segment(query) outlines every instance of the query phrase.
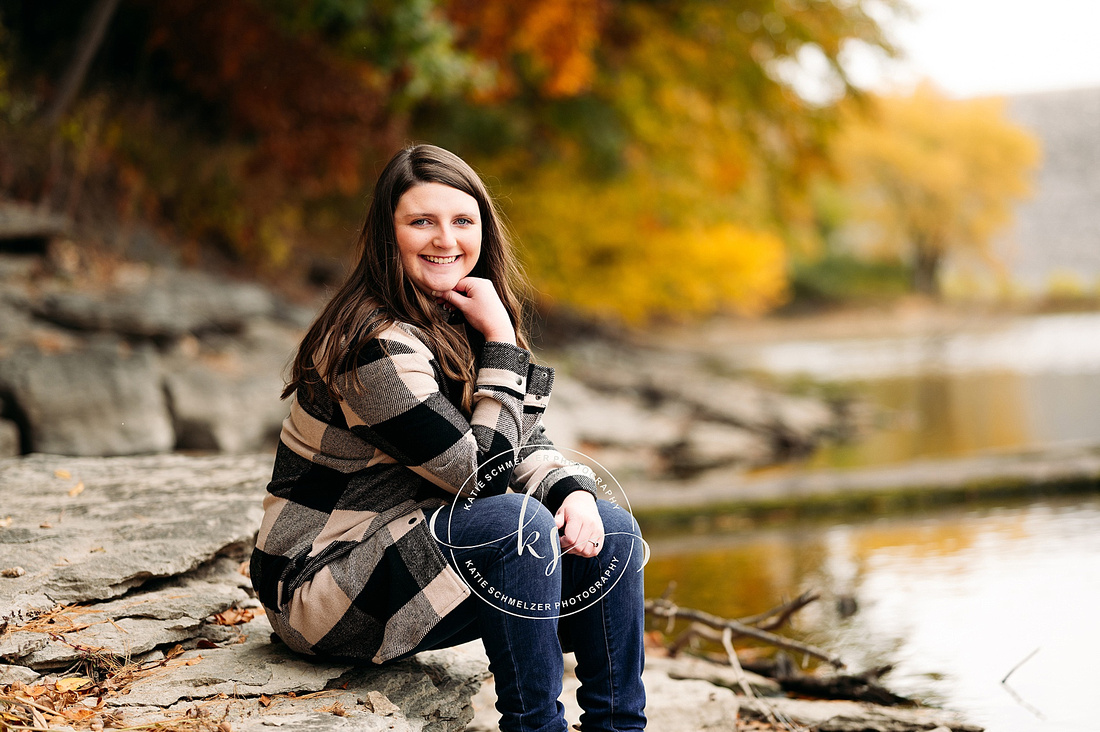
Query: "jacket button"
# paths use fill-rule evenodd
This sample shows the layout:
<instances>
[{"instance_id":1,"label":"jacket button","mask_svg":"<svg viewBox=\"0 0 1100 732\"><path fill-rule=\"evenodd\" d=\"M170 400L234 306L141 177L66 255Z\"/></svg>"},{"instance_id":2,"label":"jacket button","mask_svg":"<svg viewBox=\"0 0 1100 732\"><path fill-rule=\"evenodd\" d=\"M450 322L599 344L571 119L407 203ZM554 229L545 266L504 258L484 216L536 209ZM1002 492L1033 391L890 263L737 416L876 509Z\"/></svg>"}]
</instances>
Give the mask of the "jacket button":
<instances>
[{"instance_id":1,"label":"jacket button","mask_svg":"<svg viewBox=\"0 0 1100 732\"><path fill-rule=\"evenodd\" d=\"M523 378L518 376L517 375L516 381L517 385L522 385L523 381Z\"/></svg>"}]
</instances>

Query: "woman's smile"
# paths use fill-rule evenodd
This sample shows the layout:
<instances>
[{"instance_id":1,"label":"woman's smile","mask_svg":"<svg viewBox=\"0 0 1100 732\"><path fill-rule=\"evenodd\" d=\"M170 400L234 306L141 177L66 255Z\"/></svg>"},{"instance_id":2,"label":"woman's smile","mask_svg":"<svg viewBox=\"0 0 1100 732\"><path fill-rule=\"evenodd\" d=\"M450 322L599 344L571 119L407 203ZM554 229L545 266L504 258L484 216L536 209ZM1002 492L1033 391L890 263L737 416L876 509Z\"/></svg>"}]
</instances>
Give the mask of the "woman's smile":
<instances>
[{"instance_id":1,"label":"woman's smile","mask_svg":"<svg viewBox=\"0 0 1100 732\"><path fill-rule=\"evenodd\" d=\"M441 265L453 264L458 259L460 255L454 255L447 257L443 257L427 255L419 255L424 259L434 264Z\"/></svg>"}]
</instances>

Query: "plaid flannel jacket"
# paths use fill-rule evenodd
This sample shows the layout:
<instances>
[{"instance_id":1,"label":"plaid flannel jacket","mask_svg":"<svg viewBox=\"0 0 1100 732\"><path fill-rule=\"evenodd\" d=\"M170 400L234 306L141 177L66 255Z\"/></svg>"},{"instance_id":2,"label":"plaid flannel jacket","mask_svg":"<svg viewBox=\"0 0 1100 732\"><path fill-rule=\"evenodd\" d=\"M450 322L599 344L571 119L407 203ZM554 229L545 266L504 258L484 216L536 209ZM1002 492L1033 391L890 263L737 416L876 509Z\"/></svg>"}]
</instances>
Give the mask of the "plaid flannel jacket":
<instances>
[{"instance_id":1,"label":"plaid flannel jacket","mask_svg":"<svg viewBox=\"0 0 1100 732\"><path fill-rule=\"evenodd\" d=\"M456 406L462 388L447 380L414 326L397 323L366 344L355 364L341 374L338 385L343 400L333 401L326 388L298 389L283 427L251 565L251 580L277 634L295 651L321 656L381 663L406 654L450 611L469 595L469 589L447 562L426 524L426 515L458 494L493 495L507 490L528 491L554 512L574 489L595 493L595 482L585 468L562 457L539 424L553 385L553 369L530 363L530 352L509 344L486 342L479 358L472 415L468 420ZM351 368L358 372L362 389L353 386Z\"/></svg>"}]
</instances>

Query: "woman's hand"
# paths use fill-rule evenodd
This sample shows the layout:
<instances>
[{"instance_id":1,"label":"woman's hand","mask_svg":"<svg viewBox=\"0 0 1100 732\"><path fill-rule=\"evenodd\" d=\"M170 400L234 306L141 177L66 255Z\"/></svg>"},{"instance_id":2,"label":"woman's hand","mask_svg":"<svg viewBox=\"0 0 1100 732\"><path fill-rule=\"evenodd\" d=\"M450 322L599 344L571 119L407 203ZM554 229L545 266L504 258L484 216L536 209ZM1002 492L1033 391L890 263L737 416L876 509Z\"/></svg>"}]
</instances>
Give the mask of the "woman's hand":
<instances>
[{"instance_id":1,"label":"woman's hand","mask_svg":"<svg viewBox=\"0 0 1100 732\"><path fill-rule=\"evenodd\" d=\"M444 292L432 292L434 296L462 313L468 323L477 330L489 341L516 344L515 330L510 318L491 281L483 278L465 277L458 282L453 290Z\"/></svg>"},{"instance_id":2,"label":"woman's hand","mask_svg":"<svg viewBox=\"0 0 1100 732\"><path fill-rule=\"evenodd\" d=\"M594 557L602 549L604 541L604 529L595 498L587 491L577 490L567 495L555 516L555 521L559 531L559 539L562 552L575 554L586 557Z\"/></svg>"}]
</instances>

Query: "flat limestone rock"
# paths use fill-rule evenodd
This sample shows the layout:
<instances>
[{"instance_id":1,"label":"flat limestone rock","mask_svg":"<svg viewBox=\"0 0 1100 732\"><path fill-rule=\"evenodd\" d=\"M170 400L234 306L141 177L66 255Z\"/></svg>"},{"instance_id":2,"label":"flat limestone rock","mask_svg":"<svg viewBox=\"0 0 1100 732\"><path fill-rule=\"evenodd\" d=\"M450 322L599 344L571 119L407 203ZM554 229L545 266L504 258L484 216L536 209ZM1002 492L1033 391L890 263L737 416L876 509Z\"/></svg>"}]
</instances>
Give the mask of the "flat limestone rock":
<instances>
[{"instance_id":1,"label":"flat limestone rock","mask_svg":"<svg viewBox=\"0 0 1100 732\"><path fill-rule=\"evenodd\" d=\"M33 684L40 676L37 672L20 665L6 665L0 664L0 686L4 686L16 683L22 683L28 685Z\"/></svg>"},{"instance_id":2,"label":"flat limestone rock","mask_svg":"<svg viewBox=\"0 0 1100 732\"><path fill-rule=\"evenodd\" d=\"M108 700L109 705L125 713L127 720L149 722L175 715L195 706L214 719L227 719L235 731L277 728L291 730L406 730L418 732L451 732L465 729L473 714L469 700L488 672L483 659L461 648L430 652L393 665L358 667L318 661L294 654L285 645L270 642L271 627L264 616L238 627L245 641L220 648L189 651L178 657L164 674L140 680L131 687L129 693Z\"/></svg>"},{"instance_id":3,"label":"flat limestone rock","mask_svg":"<svg viewBox=\"0 0 1100 732\"><path fill-rule=\"evenodd\" d=\"M249 547L262 516L262 499L271 468L271 455L195 457L172 455L119 458L74 458L33 455L0 462L0 569L17 566L25 569L23 577L0 577L0 620L52 608L57 604L112 599L152 579L170 577L189 572L227 549Z\"/></svg>"},{"instance_id":4,"label":"flat limestone rock","mask_svg":"<svg viewBox=\"0 0 1100 732\"><path fill-rule=\"evenodd\" d=\"M254 696L321 691L332 680L350 670L351 666L318 663L293 653L284 644L273 644L270 639L272 629L266 617L261 615L248 623L238 626L243 642L222 647L189 651L174 659L171 667L163 674L141 679L133 684L127 694L109 699L108 704L115 706L168 707L182 700L209 698L222 694L233 696Z\"/></svg>"},{"instance_id":5,"label":"flat limestone rock","mask_svg":"<svg viewBox=\"0 0 1100 732\"><path fill-rule=\"evenodd\" d=\"M953 712L930 708L915 708L887 707L852 701L816 701L780 698L763 700L743 700L741 706L742 719L767 719L769 704L773 714L777 709L798 724L822 732L916 732L945 727L953 732L981 732L985 728L964 722L960 715Z\"/></svg>"},{"instance_id":6,"label":"flat limestone rock","mask_svg":"<svg viewBox=\"0 0 1100 732\"><path fill-rule=\"evenodd\" d=\"M205 618L232 607L254 603L241 586L219 582L211 582L189 576L164 583L162 587L153 591L132 593L116 600L78 608L62 617L73 624L73 631L66 632L66 623L56 623L50 634L24 631L13 632L0 639L0 659L14 661L37 670L69 665L86 655L81 649L102 649L118 657L131 657L145 653L155 648L185 641L202 635Z\"/></svg>"}]
</instances>

